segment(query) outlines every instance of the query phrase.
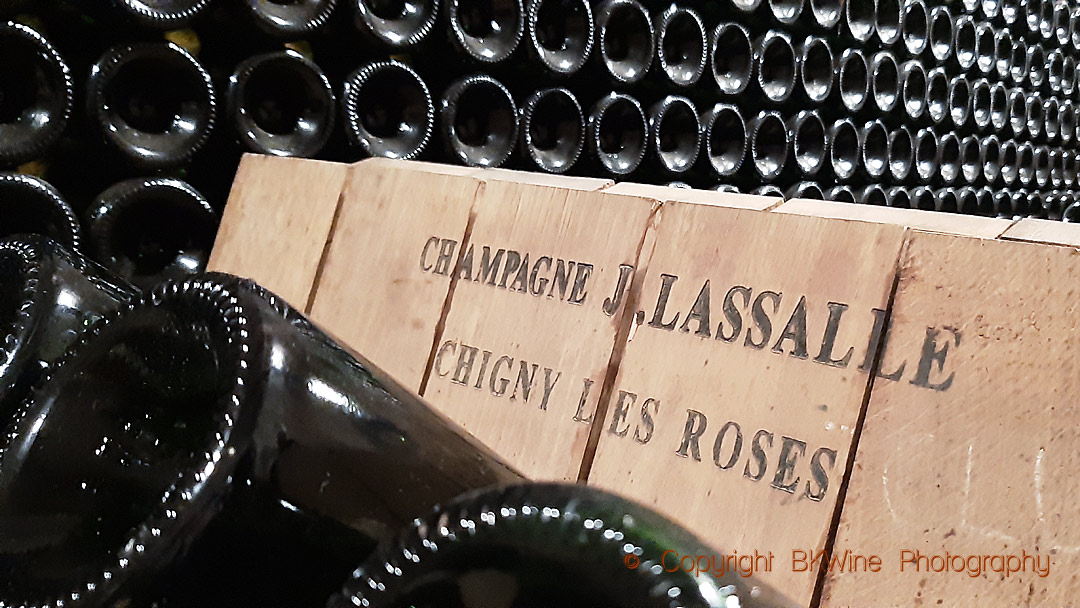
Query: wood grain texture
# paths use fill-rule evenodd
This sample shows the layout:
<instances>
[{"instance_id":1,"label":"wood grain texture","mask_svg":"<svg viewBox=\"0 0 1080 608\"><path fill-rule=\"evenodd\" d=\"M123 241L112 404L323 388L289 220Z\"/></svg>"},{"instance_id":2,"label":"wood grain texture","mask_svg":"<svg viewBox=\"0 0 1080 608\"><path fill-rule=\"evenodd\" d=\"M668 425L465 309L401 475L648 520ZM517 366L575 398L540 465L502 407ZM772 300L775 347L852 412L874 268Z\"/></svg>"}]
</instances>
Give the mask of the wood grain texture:
<instances>
[{"instance_id":1,"label":"wood grain texture","mask_svg":"<svg viewBox=\"0 0 1080 608\"><path fill-rule=\"evenodd\" d=\"M1006 239L1058 245L1065 246L1080 247L1080 224L1068 223L1060 221L1031 218L1025 218L1018 221L1003 234L1002 238Z\"/></svg>"},{"instance_id":2,"label":"wood grain texture","mask_svg":"<svg viewBox=\"0 0 1080 608\"><path fill-rule=\"evenodd\" d=\"M344 164L319 161L246 154L242 159L228 199L207 270L230 273L253 279L301 311L306 307L331 229L335 213L349 167Z\"/></svg>"},{"instance_id":3,"label":"wood grain texture","mask_svg":"<svg viewBox=\"0 0 1080 608\"><path fill-rule=\"evenodd\" d=\"M906 209L827 201L796 199L784 203L773 210L775 212L838 219L855 220L900 225L925 231L985 238L997 238L1012 226L1013 220L913 209Z\"/></svg>"},{"instance_id":4,"label":"wood grain texture","mask_svg":"<svg viewBox=\"0 0 1080 608\"><path fill-rule=\"evenodd\" d=\"M605 299L615 294L624 265L635 266L639 246L651 214L653 202L645 199L496 179L487 180L476 210L468 248L454 293L424 397L531 478L553 480L576 480L590 431L590 421L599 396L622 315L622 306L609 315L604 312ZM482 276L485 256L489 267L498 269L487 278ZM587 382L593 383L583 399L582 394Z\"/></svg>"},{"instance_id":5,"label":"wood grain texture","mask_svg":"<svg viewBox=\"0 0 1080 608\"><path fill-rule=\"evenodd\" d=\"M820 550L824 545L867 386L868 374L858 369L869 350L876 309L886 308L905 229L890 225L830 220L693 204L665 204L662 209L636 318L619 370L589 482L640 500L688 527L724 553L775 555L772 570L757 574L805 607L810 601L816 575L792 572L792 550ZM820 363L832 302L845 305L835 329L834 349L823 360L840 360L852 349L845 366ZM805 327L806 353L799 353L798 337L781 340L801 306L805 313ZM771 320L771 329L752 321L754 302ZM670 287L665 308L659 310L665 283Z\"/></svg>"},{"instance_id":6,"label":"wood grain texture","mask_svg":"<svg viewBox=\"0 0 1080 608\"><path fill-rule=\"evenodd\" d=\"M644 197L664 202L682 202L759 210L764 211L781 204L783 198L694 189L678 188L652 184L644 184L629 182L621 182L607 189L609 193Z\"/></svg>"},{"instance_id":7,"label":"wood grain texture","mask_svg":"<svg viewBox=\"0 0 1080 608\"><path fill-rule=\"evenodd\" d=\"M1077 465L1080 460L1080 412L1076 401L1080 364L1077 359L1080 287L1080 252L1074 249L1016 242L961 238L913 232L904 257L894 303L892 328L880 369L886 375L903 365L916 372L923 368L920 352L946 353L925 364L927 384L949 386L943 390L928 390L909 379L896 382L878 378L874 384L837 537L836 549L878 554L885 562L881 573L830 573L821 606L875 605L880 606L1069 606L1080 596L1080 522L1076 520ZM971 577L963 564L958 572L937 572L902 564L902 551L919 551L924 555L1041 555L1049 575L1033 574L1033 560L1025 572L1006 574L985 567Z\"/></svg>"},{"instance_id":8,"label":"wood grain texture","mask_svg":"<svg viewBox=\"0 0 1080 608\"><path fill-rule=\"evenodd\" d=\"M309 316L316 322L332 330L344 342L414 391L420 390L437 329L447 299L451 272L457 253L443 259L434 273L444 243L462 243L473 206L481 184L464 172L443 171L441 165L374 159L353 164L344 193L337 223Z\"/></svg>"}]
</instances>

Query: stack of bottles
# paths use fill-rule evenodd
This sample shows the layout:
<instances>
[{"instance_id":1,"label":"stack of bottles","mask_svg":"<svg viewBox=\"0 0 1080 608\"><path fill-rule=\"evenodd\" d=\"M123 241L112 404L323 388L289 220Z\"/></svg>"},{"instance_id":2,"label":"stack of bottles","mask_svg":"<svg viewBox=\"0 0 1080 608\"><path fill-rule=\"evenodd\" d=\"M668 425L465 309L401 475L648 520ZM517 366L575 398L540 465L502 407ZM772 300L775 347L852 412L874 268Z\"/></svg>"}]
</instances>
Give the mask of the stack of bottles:
<instances>
[{"instance_id":1,"label":"stack of bottles","mask_svg":"<svg viewBox=\"0 0 1080 608\"><path fill-rule=\"evenodd\" d=\"M500 606L622 608L711 608L792 606L770 588L730 571L698 571L704 559L724 560L671 520L602 490L574 484L529 483L489 451L361 357L345 351L277 297L249 281L212 273L171 280L144 292L107 269L45 237L24 235L0 240L0 600L0 606L161 607L287 606L291 608L365 606L373 608Z\"/></svg>"},{"instance_id":2,"label":"stack of bottles","mask_svg":"<svg viewBox=\"0 0 1080 608\"><path fill-rule=\"evenodd\" d=\"M1080 132L1077 60L1080 56L1080 5L1060 0L962 0L945 4L924 0L443 0L8 0L0 5L0 49L0 160L3 194L7 233L34 227L88 253L140 285L201 268L241 153L245 151L351 162L371 155L520 169L792 197L816 198L1004 217L1080 218ZM138 224L138 235L120 234Z\"/></svg>"}]
</instances>

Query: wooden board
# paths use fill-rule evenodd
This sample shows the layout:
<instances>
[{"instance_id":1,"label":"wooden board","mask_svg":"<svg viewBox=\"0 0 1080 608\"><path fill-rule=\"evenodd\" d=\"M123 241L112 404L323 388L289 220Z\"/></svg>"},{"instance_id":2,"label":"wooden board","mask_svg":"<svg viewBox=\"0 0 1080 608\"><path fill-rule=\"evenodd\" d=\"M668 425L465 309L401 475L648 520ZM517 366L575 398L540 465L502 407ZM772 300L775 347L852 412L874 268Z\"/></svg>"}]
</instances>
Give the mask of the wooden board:
<instances>
[{"instance_id":1,"label":"wooden board","mask_svg":"<svg viewBox=\"0 0 1080 608\"><path fill-rule=\"evenodd\" d=\"M480 183L466 172L445 171L441 165L371 159L355 164L349 173L336 226L309 314L313 320L414 391L419 392L446 302L459 242L463 242Z\"/></svg>"},{"instance_id":2,"label":"wooden board","mask_svg":"<svg viewBox=\"0 0 1080 608\"><path fill-rule=\"evenodd\" d=\"M764 196L671 187L659 185L628 182L621 182L606 190L613 194L622 194L650 198L663 202L682 202L761 210L767 210L781 204L783 199L779 197Z\"/></svg>"},{"instance_id":3,"label":"wooden board","mask_svg":"<svg viewBox=\"0 0 1080 608\"><path fill-rule=\"evenodd\" d=\"M834 550L881 556L881 572L829 573L821 606L875 605L888 606L1072 606L1080 595L1080 523L1077 519L1077 464L1080 451L1080 413L1076 398L1080 375L1077 326L1080 322L1080 253L1075 249L1006 241L959 238L913 232L905 254L894 303L892 325L880 370L885 376L905 366L901 381L875 380ZM1025 572L994 571L1011 555L1022 561L1026 552ZM945 553L961 557L956 571L946 572ZM1001 556L999 564L976 557L980 555Z\"/></svg>"},{"instance_id":4,"label":"wooden board","mask_svg":"<svg viewBox=\"0 0 1080 608\"><path fill-rule=\"evenodd\" d=\"M329 236L349 165L319 161L246 154L242 159L226 206L208 266L209 270L230 273L253 279L298 309L305 310Z\"/></svg>"},{"instance_id":5,"label":"wooden board","mask_svg":"<svg viewBox=\"0 0 1080 608\"><path fill-rule=\"evenodd\" d=\"M635 320L612 393L589 482L643 501L692 529L721 551L774 557L768 572L760 562L755 574L804 606L809 604L816 575L792 570L792 551L818 551L824 546L868 382L865 361L873 358L875 321L884 315L905 230L892 225L832 220L692 204L669 204L663 206Z\"/></svg>"},{"instance_id":6,"label":"wooden board","mask_svg":"<svg viewBox=\"0 0 1080 608\"><path fill-rule=\"evenodd\" d=\"M547 186L566 189L590 191L600 190L613 185L614 181L609 179L558 175L501 168L493 168L477 169L473 168L470 175L485 181L506 181L539 186Z\"/></svg>"},{"instance_id":7,"label":"wooden board","mask_svg":"<svg viewBox=\"0 0 1080 608\"><path fill-rule=\"evenodd\" d=\"M1080 224L1067 223L1060 221L1031 218L1024 218L1005 231L1001 238L1016 240L1076 247L1080 247Z\"/></svg>"},{"instance_id":8,"label":"wooden board","mask_svg":"<svg viewBox=\"0 0 1080 608\"><path fill-rule=\"evenodd\" d=\"M990 238L996 238L1006 232L1014 222L1013 220L913 209L907 209L827 201L796 199L786 202L773 210L774 212L830 218L893 224L915 228L925 231Z\"/></svg>"},{"instance_id":9,"label":"wooden board","mask_svg":"<svg viewBox=\"0 0 1080 608\"><path fill-rule=\"evenodd\" d=\"M637 261L637 254L654 206L652 200L490 178L485 183L453 292L453 296L424 396L436 407L463 426L531 478L553 480L576 480L590 433L592 419L622 320L623 305L607 301L617 293L624 293Z\"/></svg>"}]
</instances>

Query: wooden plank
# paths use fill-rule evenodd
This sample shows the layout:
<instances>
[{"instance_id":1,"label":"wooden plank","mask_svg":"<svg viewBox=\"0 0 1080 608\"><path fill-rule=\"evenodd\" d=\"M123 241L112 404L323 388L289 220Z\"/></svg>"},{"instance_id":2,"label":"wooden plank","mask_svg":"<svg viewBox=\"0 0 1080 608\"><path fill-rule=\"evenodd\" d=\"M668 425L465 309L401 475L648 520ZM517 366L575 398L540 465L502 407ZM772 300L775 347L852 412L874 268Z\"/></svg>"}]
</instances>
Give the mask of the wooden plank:
<instances>
[{"instance_id":1,"label":"wooden plank","mask_svg":"<svg viewBox=\"0 0 1080 608\"><path fill-rule=\"evenodd\" d=\"M1033 218L1023 218L1003 233L1002 238L1016 240L1075 247L1080 247L1080 224Z\"/></svg>"},{"instance_id":2,"label":"wooden plank","mask_svg":"<svg viewBox=\"0 0 1080 608\"><path fill-rule=\"evenodd\" d=\"M914 232L905 253L893 307L892 324L880 370L886 376L904 366L902 381L875 380L834 549L879 555L884 562L880 573L829 573L821 606L882 605L975 607L993 605L1067 606L1080 597L1080 522L1076 520L1077 456L1080 451L1080 412L1075 405L1080 367L1077 362L1078 288L1080 281L1080 250L1026 243L951 237ZM1007 563L1025 570L1004 573Z\"/></svg>"},{"instance_id":3,"label":"wooden plank","mask_svg":"<svg viewBox=\"0 0 1080 608\"><path fill-rule=\"evenodd\" d=\"M453 296L424 396L437 408L462 425L525 474L535 479L576 480L591 431L590 421L597 403L623 316L622 298L617 302L605 301L626 290L655 202L645 199L497 179L486 181L455 284Z\"/></svg>"},{"instance_id":4,"label":"wooden plank","mask_svg":"<svg viewBox=\"0 0 1080 608\"><path fill-rule=\"evenodd\" d=\"M643 501L695 531L723 552L773 557L768 568L756 560L755 574L804 606L809 605L816 579L813 573L792 571L793 550L819 550L824 546L868 383L867 353L876 353L873 329L886 310L905 229L892 225L832 220L692 204L664 205L635 320L609 404L589 482Z\"/></svg>"},{"instance_id":5,"label":"wooden plank","mask_svg":"<svg viewBox=\"0 0 1080 608\"><path fill-rule=\"evenodd\" d=\"M913 209L907 209L827 201L795 199L786 202L773 210L774 212L810 216L900 225L925 231L985 238L997 238L1007 231L1014 222L1013 220Z\"/></svg>"},{"instance_id":6,"label":"wooden plank","mask_svg":"<svg viewBox=\"0 0 1080 608\"><path fill-rule=\"evenodd\" d=\"M593 191L602 189L613 185L614 181L610 179L560 175L507 169L503 168L487 168L483 169L473 169L471 175L485 181L498 180L540 186L546 186L576 190Z\"/></svg>"},{"instance_id":7,"label":"wooden plank","mask_svg":"<svg viewBox=\"0 0 1080 608\"><path fill-rule=\"evenodd\" d=\"M777 206L784 200L779 197L774 197L694 189L679 188L650 184L642 184L630 182L621 182L606 190L610 193L644 197L664 202L681 202L760 210L764 211Z\"/></svg>"},{"instance_id":8,"label":"wooden plank","mask_svg":"<svg viewBox=\"0 0 1080 608\"><path fill-rule=\"evenodd\" d=\"M313 320L333 332L338 339L359 352L408 387L419 392L446 301L458 244L463 242L480 182L464 173L436 164L372 159L352 165L336 227L309 314Z\"/></svg>"},{"instance_id":9,"label":"wooden plank","mask_svg":"<svg viewBox=\"0 0 1080 608\"><path fill-rule=\"evenodd\" d=\"M230 273L253 279L301 311L307 306L315 279L330 233L338 203L349 167L344 164L319 161L246 154L242 159L226 206L208 266L208 270Z\"/></svg>"}]
</instances>

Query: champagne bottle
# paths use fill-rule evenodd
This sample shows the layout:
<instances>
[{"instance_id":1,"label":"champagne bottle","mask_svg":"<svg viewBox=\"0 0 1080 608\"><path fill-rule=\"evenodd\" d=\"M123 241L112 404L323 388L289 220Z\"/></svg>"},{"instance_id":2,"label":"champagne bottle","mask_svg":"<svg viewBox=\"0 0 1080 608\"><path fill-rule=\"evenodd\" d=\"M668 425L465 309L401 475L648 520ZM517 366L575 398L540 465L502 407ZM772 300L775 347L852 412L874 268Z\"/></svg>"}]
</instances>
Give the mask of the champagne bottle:
<instances>
[{"instance_id":1,"label":"champagne bottle","mask_svg":"<svg viewBox=\"0 0 1080 608\"><path fill-rule=\"evenodd\" d=\"M656 42L658 65L670 82L680 87L689 87L697 83L704 71L709 57L709 36L702 18L695 9L672 3L657 19Z\"/></svg>"},{"instance_id":2,"label":"champagne bottle","mask_svg":"<svg viewBox=\"0 0 1080 608\"><path fill-rule=\"evenodd\" d=\"M650 147L662 170L670 174L680 174L689 171L697 160L701 146L701 129L697 110L691 101L685 97L669 95L654 105L649 112Z\"/></svg>"},{"instance_id":3,"label":"champagne bottle","mask_svg":"<svg viewBox=\"0 0 1080 608\"><path fill-rule=\"evenodd\" d=\"M379 44L398 49L413 47L424 41L435 27L438 20L440 0L416 0L412 1L396 0L351 0L355 8L355 24L360 31Z\"/></svg>"},{"instance_id":4,"label":"champagne bottle","mask_svg":"<svg viewBox=\"0 0 1080 608\"><path fill-rule=\"evenodd\" d=\"M450 85L444 93L440 102L440 120L445 144L454 160L469 166L486 167L497 167L506 162L515 147L518 121L517 108L509 91L498 81L488 75L478 74L462 78Z\"/></svg>"},{"instance_id":5,"label":"champagne bottle","mask_svg":"<svg viewBox=\"0 0 1080 608\"><path fill-rule=\"evenodd\" d=\"M133 165L145 169L160 169L178 166L189 160L205 143L215 123L216 99L210 76L198 61L176 43L124 43L109 50L92 67L87 86L87 114L103 138L107 142Z\"/></svg>"},{"instance_id":6,"label":"champagne bottle","mask_svg":"<svg viewBox=\"0 0 1080 608\"><path fill-rule=\"evenodd\" d=\"M653 54L656 47L656 36L651 17L642 3L637 0L605 0L596 8L596 22L598 54L608 74L618 83L628 85L638 82L648 73L653 61Z\"/></svg>"},{"instance_id":7,"label":"champagne bottle","mask_svg":"<svg viewBox=\"0 0 1080 608\"><path fill-rule=\"evenodd\" d=\"M7 425L16 408L36 381L74 342L78 334L97 318L124 305L136 296L135 288L78 253L63 247L46 237L35 234L0 239L0 427Z\"/></svg>"},{"instance_id":8,"label":"champagne bottle","mask_svg":"<svg viewBox=\"0 0 1080 608\"><path fill-rule=\"evenodd\" d=\"M256 55L242 62L230 78L227 96L228 113L242 145L252 151L279 156L313 157L324 147L332 132L336 110L333 89L327 77L315 63L293 50L287 50Z\"/></svg>"},{"instance_id":9,"label":"champagne bottle","mask_svg":"<svg viewBox=\"0 0 1080 608\"><path fill-rule=\"evenodd\" d=\"M96 322L21 404L9 432L0 441L0 579L6 581L5 602L16 605L43 605L76 594L84 606L211 606L236 605L321 606L372 548L427 510L467 491L522 478L453 424L362 358L349 355L285 303L249 282L221 275L208 275L164 284L124 310Z\"/></svg>"},{"instance_id":10,"label":"champagne bottle","mask_svg":"<svg viewBox=\"0 0 1080 608\"><path fill-rule=\"evenodd\" d=\"M584 147L585 135L585 120L576 97L566 88L549 88L536 91L525 103L521 112L521 149L532 165L544 171L552 173L565 173L576 163Z\"/></svg>"},{"instance_id":11,"label":"champagne bottle","mask_svg":"<svg viewBox=\"0 0 1080 608\"><path fill-rule=\"evenodd\" d=\"M609 175L624 176L634 172L640 165L646 155L646 144L649 134L649 124L644 110L638 100L626 94L612 92L597 101L591 110L588 121L588 130L590 153L600 165L600 172Z\"/></svg>"},{"instance_id":12,"label":"champagne bottle","mask_svg":"<svg viewBox=\"0 0 1080 608\"><path fill-rule=\"evenodd\" d=\"M496 64L507 60L519 46L523 38L525 18L522 0L448 0L446 4L451 42L465 53L468 57L477 62L489 64Z\"/></svg>"},{"instance_id":13,"label":"champagne bottle","mask_svg":"<svg viewBox=\"0 0 1080 608\"><path fill-rule=\"evenodd\" d=\"M92 256L112 271L143 289L148 289L165 280L204 271L218 226L218 215L201 194L183 181L170 178L136 178L117 183L102 193L88 211L86 221Z\"/></svg>"},{"instance_id":14,"label":"champagne bottle","mask_svg":"<svg viewBox=\"0 0 1080 608\"><path fill-rule=\"evenodd\" d=\"M735 606L758 608L795 605L768 586L730 571L719 577L715 571L697 576L678 567L682 556L720 556L680 526L644 506L596 488L572 484L538 483L514 485L472 492L440 506L433 512L417 519L394 542L385 544L351 575L342 592L333 598L327 608L366 606L373 608L457 608L479 606L558 606L562 608L718 608Z\"/></svg>"},{"instance_id":15,"label":"champagne bottle","mask_svg":"<svg viewBox=\"0 0 1080 608\"><path fill-rule=\"evenodd\" d=\"M36 158L47 151L60 137L64 131L70 116L73 94L73 82L71 72L67 64L54 47L34 29L15 22L0 23L0 57L4 58L0 65L0 156L0 165L14 166Z\"/></svg>"},{"instance_id":16,"label":"champagne bottle","mask_svg":"<svg viewBox=\"0 0 1080 608\"><path fill-rule=\"evenodd\" d=\"M24 233L45 235L70 249L79 249L81 245L81 230L75 213L57 190L46 181L30 175L15 173L0 172L0 237Z\"/></svg>"},{"instance_id":17,"label":"champagne bottle","mask_svg":"<svg viewBox=\"0 0 1080 608\"><path fill-rule=\"evenodd\" d=\"M568 76L578 71L588 60L594 41L595 23L589 1L584 0L529 0L526 26L528 39L533 53L546 68L557 75Z\"/></svg>"},{"instance_id":18,"label":"champagne bottle","mask_svg":"<svg viewBox=\"0 0 1080 608\"><path fill-rule=\"evenodd\" d=\"M405 159L415 158L425 150L433 132L435 108L428 86L413 69L397 61L391 60L371 63L356 70L345 81L343 97L346 133L351 143L360 147L366 155Z\"/></svg>"},{"instance_id":19,"label":"champagne bottle","mask_svg":"<svg viewBox=\"0 0 1080 608\"><path fill-rule=\"evenodd\" d=\"M282 38L303 38L322 29L330 19L337 5L337 0L246 0L247 7L256 25L263 31L271 35Z\"/></svg>"},{"instance_id":20,"label":"champagne bottle","mask_svg":"<svg viewBox=\"0 0 1080 608\"><path fill-rule=\"evenodd\" d=\"M212 0L114 0L119 8L145 26L161 29L176 29L190 22L210 4Z\"/></svg>"}]
</instances>

